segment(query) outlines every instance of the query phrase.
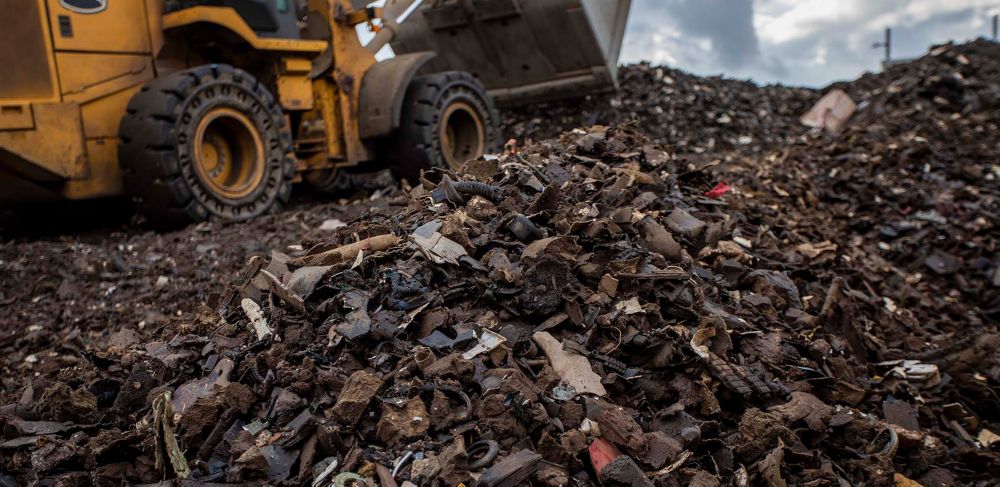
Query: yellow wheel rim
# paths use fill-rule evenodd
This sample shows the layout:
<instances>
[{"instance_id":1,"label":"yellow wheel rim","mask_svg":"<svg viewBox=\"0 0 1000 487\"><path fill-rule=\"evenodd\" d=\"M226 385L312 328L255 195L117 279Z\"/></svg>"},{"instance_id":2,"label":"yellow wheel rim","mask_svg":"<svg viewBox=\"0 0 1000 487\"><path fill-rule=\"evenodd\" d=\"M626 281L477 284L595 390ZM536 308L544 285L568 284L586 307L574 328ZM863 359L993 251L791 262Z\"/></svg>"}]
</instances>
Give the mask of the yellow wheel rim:
<instances>
[{"instance_id":1,"label":"yellow wheel rim","mask_svg":"<svg viewBox=\"0 0 1000 487\"><path fill-rule=\"evenodd\" d=\"M449 105L442 115L439 129L442 151L445 161L451 169L457 169L469 160L482 156L485 152L485 129L484 124L477 112L471 105L465 102L457 102Z\"/></svg>"},{"instance_id":2,"label":"yellow wheel rim","mask_svg":"<svg viewBox=\"0 0 1000 487\"><path fill-rule=\"evenodd\" d=\"M265 171L264 145L261 137L252 121L245 115L231 108L215 108L206 114L197 126L194 143L194 157L197 174L210 190L220 196L230 199L237 199L245 197L253 192L263 180Z\"/></svg>"}]
</instances>

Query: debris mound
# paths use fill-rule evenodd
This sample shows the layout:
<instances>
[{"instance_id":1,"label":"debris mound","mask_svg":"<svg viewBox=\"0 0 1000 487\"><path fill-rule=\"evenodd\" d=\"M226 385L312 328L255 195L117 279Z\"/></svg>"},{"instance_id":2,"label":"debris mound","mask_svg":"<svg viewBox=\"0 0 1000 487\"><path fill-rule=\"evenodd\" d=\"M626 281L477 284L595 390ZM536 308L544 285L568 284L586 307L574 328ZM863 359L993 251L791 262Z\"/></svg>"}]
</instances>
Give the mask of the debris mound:
<instances>
[{"instance_id":1,"label":"debris mound","mask_svg":"<svg viewBox=\"0 0 1000 487\"><path fill-rule=\"evenodd\" d=\"M662 145L668 152L687 153L706 153L739 149L745 153L758 153L783 143L788 135L801 132L798 119L819 97L817 90L776 85L759 86L751 82L717 77L701 77L667 67L642 63L623 66L619 69L620 90L615 93L595 95L580 99L534 104L511 109L503 113L504 134L508 137L539 140L555 137L564 131L596 124L609 125L631 123L654 143Z\"/></svg>"},{"instance_id":2,"label":"debris mound","mask_svg":"<svg viewBox=\"0 0 1000 487\"><path fill-rule=\"evenodd\" d=\"M807 133L757 159L733 157L737 163L720 171L719 177L735 181L758 201L786 213L785 223L797 232L809 233L813 243L829 241L840 246L858 278L857 285L877 291L873 297L907 317L908 325L895 331L910 344L902 347L908 354L921 352L928 342L950 342L955 335L1000 322L1000 262L997 217L1000 212L1000 167L996 162L1000 153L1000 139L996 136L1000 115L1000 44L981 40L967 44L935 46L920 60L892 66L887 72L867 75L850 84L836 84L858 102L860 107L840 134Z\"/></svg>"},{"instance_id":3,"label":"debris mound","mask_svg":"<svg viewBox=\"0 0 1000 487\"><path fill-rule=\"evenodd\" d=\"M508 134L533 141L452 171L425 172L417 185L373 203L358 219L272 217L270 230L301 236L297 245L252 239L251 257L236 276L233 250L197 262L207 267L180 293L173 278L150 290L134 282L125 291L175 297L187 312L136 332L137 310L103 311L107 287L82 294L58 287L60 269L39 270L37 301L23 287L5 286L0 301L13 315L41 321L53 306L64 306L68 332L34 326L0 335L6 358L0 422L0 484L110 484L179 481L280 485L683 485L985 485L1000 477L1000 363L998 330L997 133L1000 48L990 42L937 46L925 58L836 86L857 104L840 131L811 130L798 122L823 93L699 77L645 65L623 68L624 94L591 98L575 109L549 104L511 113ZM7 255L47 243L5 245L3 263L28 277L33 262ZM112 320L126 316L97 342L87 342L98 320ZM168 237L156 250L191 239L196 229ZM96 267L87 274L106 283L116 270ZM167 258L156 258L148 272L161 272ZM75 265L72 247L57 260ZM219 291L210 304L193 297Z\"/></svg>"},{"instance_id":4,"label":"debris mound","mask_svg":"<svg viewBox=\"0 0 1000 487\"><path fill-rule=\"evenodd\" d=\"M463 173L427 172L419 185L304 251L251 259L238 286L182 329L165 329L160 340L88 352L89 362L26 387L16 403L4 408L4 470L12 479L93 479L148 483L168 479L327 485L366 477L385 485L416 484L539 485L649 485L756 478L772 483L892 481L894 459L904 466L973 461L951 456L942 438L884 420L866 397L876 367L902 391L939 387L942 377L936 365L913 361L867 365L866 335L857 349L840 335L865 332L858 318L879 315L841 279L815 276L805 267L773 259L781 245L745 214L703 194L714 186L708 173L683 167L632 129L593 127L490 160L469 162Z\"/></svg>"}]
</instances>

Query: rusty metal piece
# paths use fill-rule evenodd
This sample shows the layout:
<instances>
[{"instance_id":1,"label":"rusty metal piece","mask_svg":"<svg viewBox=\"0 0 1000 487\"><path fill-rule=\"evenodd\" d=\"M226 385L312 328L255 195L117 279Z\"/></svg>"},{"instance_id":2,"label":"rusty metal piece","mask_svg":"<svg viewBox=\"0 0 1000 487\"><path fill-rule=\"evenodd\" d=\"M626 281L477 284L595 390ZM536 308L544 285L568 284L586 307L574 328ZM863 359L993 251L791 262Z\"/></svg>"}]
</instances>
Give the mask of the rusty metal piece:
<instances>
[{"instance_id":1,"label":"rusty metal piece","mask_svg":"<svg viewBox=\"0 0 1000 487\"><path fill-rule=\"evenodd\" d=\"M653 482L649 480L641 469L630 456L622 454L610 462L599 472L600 478L604 485L628 485L636 487L653 487Z\"/></svg>"},{"instance_id":2,"label":"rusty metal piece","mask_svg":"<svg viewBox=\"0 0 1000 487\"><path fill-rule=\"evenodd\" d=\"M639 221L638 226L639 232L642 237L641 244L650 251L661 255L665 258L672 262L679 262L683 253L680 244L673 238L672 234L659 223L650 216L645 216Z\"/></svg>"},{"instance_id":3,"label":"rusty metal piece","mask_svg":"<svg viewBox=\"0 0 1000 487\"><path fill-rule=\"evenodd\" d=\"M857 453L860 458L880 457L890 459L895 455L899 445L899 437L892 424L886 424L886 428L878 433L874 439L869 444L866 453ZM877 451L874 450L884 443L881 449Z\"/></svg>"},{"instance_id":4,"label":"rusty metal piece","mask_svg":"<svg viewBox=\"0 0 1000 487\"><path fill-rule=\"evenodd\" d=\"M516 214L507 225L507 229L511 231L522 243L529 243L543 237L541 232L538 228L532 221L522 214Z\"/></svg>"},{"instance_id":5,"label":"rusty metal piece","mask_svg":"<svg viewBox=\"0 0 1000 487\"><path fill-rule=\"evenodd\" d=\"M716 326L710 325L699 328L693 335L690 341L691 348L705 363L712 372L728 387L744 397L748 397L754 394L767 395L784 391L784 388L776 385L772 386L752 374L741 365L730 363L725 359L712 352L708 347L708 342L716 333ZM723 327L725 323L720 321Z\"/></svg>"},{"instance_id":6,"label":"rusty metal piece","mask_svg":"<svg viewBox=\"0 0 1000 487\"><path fill-rule=\"evenodd\" d=\"M464 204L464 198L460 195L451 178L446 174L444 174L436 189L431 194L432 200L437 203L447 201L459 205Z\"/></svg>"},{"instance_id":7,"label":"rusty metal piece","mask_svg":"<svg viewBox=\"0 0 1000 487\"><path fill-rule=\"evenodd\" d=\"M597 353L592 352L582 345L571 340L565 340L563 343L563 348L574 351L588 358L600 361L615 372L623 375L629 368L625 363L611 357Z\"/></svg>"},{"instance_id":8,"label":"rusty metal piece","mask_svg":"<svg viewBox=\"0 0 1000 487\"><path fill-rule=\"evenodd\" d=\"M438 359L431 350L430 348L423 346L418 346L413 348L412 352L412 356L418 368L422 371L426 372L426 369Z\"/></svg>"},{"instance_id":9,"label":"rusty metal piece","mask_svg":"<svg viewBox=\"0 0 1000 487\"><path fill-rule=\"evenodd\" d=\"M230 407L224 411L197 453L197 458L202 461L208 461L215 447L222 439L224 434L232 425L236 417L238 410L236 407Z\"/></svg>"},{"instance_id":10,"label":"rusty metal piece","mask_svg":"<svg viewBox=\"0 0 1000 487\"><path fill-rule=\"evenodd\" d=\"M541 455L528 449L523 449L505 458L485 471L479 480L477 485L481 487L492 487L524 485L527 480L536 469L538 464L542 459Z\"/></svg>"}]
</instances>

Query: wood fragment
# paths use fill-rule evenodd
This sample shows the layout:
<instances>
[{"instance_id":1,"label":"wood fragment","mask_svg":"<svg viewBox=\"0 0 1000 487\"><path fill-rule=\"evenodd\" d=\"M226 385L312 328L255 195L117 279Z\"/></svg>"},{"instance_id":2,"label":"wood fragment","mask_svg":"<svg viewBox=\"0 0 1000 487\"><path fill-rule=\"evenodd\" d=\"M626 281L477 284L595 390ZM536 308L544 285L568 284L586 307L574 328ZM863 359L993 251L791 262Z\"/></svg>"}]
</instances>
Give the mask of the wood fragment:
<instances>
[{"instance_id":1,"label":"wood fragment","mask_svg":"<svg viewBox=\"0 0 1000 487\"><path fill-rule=\"evenodd\" d=\"M174 433L173 420L174 413L171 404L171 393L167 390L153 399L152 410L156 435L155 466L162 473L165 469L165 461L169 461L174 472L179 478L186 479L192 474Z\"/></svg>"}]
</instances>

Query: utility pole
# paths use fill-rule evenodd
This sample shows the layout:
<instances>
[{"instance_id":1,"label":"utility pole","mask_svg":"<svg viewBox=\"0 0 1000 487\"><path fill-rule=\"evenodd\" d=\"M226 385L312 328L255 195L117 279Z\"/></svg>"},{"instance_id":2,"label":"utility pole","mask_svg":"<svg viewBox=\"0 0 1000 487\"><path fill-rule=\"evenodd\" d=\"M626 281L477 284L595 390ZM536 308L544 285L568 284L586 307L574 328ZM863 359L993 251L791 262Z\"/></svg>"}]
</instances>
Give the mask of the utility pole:
<instances>
[{"instance_id":1,"label":"utility pole","mask_svg":"<svg viewBox=\"0 0 1000 487\"><path fill-rule=\"evenodd\" d=\"M998 38L998 19L1000 19L1000 15L995 14L992 18L992 38L994 42L1000 41Z\"/></svg>"},{"instance_id":2,"label":"utility pole","mask_svg":"<svg viewBox=\"0 0 1000 487\"><path fill-rule=\"evenodd\" d=\"M884 59L882 63L883 67L883 70L888 68L891 62L891 28L886 28L884 32L884 42L879 42L873 43L872 48L884 48Z\"/></svg>"}]
</instances>

